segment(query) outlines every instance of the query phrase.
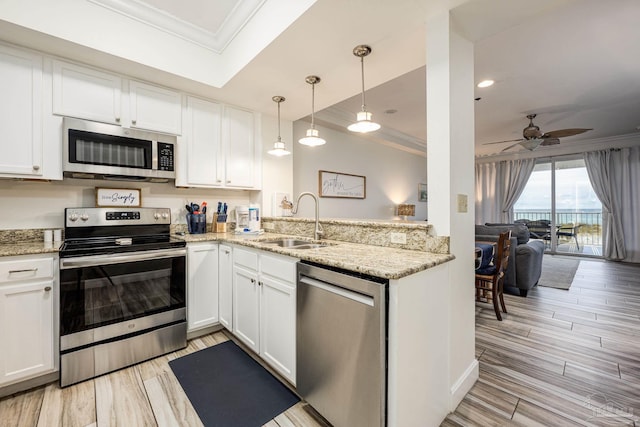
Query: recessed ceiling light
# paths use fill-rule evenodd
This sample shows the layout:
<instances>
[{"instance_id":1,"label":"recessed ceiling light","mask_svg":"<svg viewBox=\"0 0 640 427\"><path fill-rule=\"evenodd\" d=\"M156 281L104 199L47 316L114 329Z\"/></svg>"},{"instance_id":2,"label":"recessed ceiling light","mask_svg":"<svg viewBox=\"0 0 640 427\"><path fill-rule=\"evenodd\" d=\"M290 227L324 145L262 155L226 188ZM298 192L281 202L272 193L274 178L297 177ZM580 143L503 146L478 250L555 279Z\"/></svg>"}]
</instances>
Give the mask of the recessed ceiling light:
<instances>
[{"instance_id":1,"label":"recessed ceiling light","mask_svg":"<svg viewBox=\"0 0 640 427\"><path fill-rule=\"evenodd\" d=\"M477 87L482 88L490 87L491 86L495 83L494 80L484 80L477 84Z\"/></svg>"}]
</instances>

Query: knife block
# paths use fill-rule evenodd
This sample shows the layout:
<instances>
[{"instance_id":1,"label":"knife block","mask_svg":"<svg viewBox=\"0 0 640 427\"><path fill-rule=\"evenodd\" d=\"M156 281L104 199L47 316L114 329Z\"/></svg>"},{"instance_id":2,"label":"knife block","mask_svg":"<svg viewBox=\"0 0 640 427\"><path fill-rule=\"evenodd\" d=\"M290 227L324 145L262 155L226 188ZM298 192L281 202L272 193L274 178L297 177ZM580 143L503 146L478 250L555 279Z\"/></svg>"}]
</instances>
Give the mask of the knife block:
<instances>
[{"instance_id":1,"label":"knife block","mask_svg":"<svg viewBox=\"0 0 640 427\"><path fill-rule=\"evenodd\" d=\"M218 214L214 212L213 220L213 224L212 231L215 233L226 233L227 231L227 222L219 222L218 219Z\"/></svg>"}]
</instances>

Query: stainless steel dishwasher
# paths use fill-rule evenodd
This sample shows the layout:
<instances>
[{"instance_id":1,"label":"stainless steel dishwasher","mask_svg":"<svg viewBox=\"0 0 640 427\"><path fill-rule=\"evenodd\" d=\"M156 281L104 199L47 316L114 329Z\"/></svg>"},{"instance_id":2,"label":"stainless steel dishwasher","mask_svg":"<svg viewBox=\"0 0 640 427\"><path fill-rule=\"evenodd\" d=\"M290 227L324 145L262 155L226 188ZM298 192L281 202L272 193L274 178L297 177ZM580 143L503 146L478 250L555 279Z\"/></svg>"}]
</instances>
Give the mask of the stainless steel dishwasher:
<instances>
[{"instance_id":1,"label":"stainless steel dishwasher","mask_svg":"<svg viewBox=\"0 0 640 427\"><path fill-rule=\"evenodd\" d=\"M386 425L386 384L388 280L360 275L344 271L331 269L302 261L298 263L297 296L297 392L335 427L382 426Z\"/></svg>"}]
</instances>

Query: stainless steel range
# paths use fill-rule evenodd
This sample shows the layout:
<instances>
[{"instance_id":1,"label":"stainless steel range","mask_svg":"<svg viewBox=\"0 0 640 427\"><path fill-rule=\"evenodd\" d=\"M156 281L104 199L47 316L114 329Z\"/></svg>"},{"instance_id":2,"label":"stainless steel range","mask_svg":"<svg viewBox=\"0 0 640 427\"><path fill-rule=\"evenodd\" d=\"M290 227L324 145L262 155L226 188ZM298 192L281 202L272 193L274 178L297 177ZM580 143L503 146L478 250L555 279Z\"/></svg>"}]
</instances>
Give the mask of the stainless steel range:
<instances>
[{"instance_id":1,"label":"stainless steel range","mask_svg":"<svg viewBox=\"0 0 640 427\"><path fill-rule=\"evenodd\" d=\"M65 213L65 240L60 252L60 383L62 387L186 347L186 242L170 236L170 210L165 208L66 208Z\"/></svg>"}]
</instances>

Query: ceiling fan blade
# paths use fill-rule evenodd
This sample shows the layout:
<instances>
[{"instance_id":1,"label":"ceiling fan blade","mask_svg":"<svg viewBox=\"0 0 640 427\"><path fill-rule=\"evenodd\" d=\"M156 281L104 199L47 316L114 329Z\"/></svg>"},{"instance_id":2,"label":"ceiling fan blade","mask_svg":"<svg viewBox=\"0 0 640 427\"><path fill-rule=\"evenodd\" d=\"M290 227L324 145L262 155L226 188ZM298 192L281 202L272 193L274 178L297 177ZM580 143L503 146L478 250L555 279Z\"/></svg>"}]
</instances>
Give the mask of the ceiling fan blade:
<instances>
[{"instance_id":1,"label":"ceiling fan blade","mask_svg":"<svg viewBox=\"0 0 640 427\"><path fill-rule=\"evenodd\" d=\"M541 144L539 144L543 146L556 145L560 143L560 139L558 138L544 138Z\"/></svg>"},{"instance_id":2,"label":"ceiling fan blade","mask_svg":"<svg viewBox=\"0 0 640 427\"><path fill-rule=\"evenodd\" d=\"M542 138L560 138L572 136L584 133L594 129L574 128L564 129L547 132L542 135Z\"/></svg>"},{"instance_id":3,"label":"ceiling fan blade","mask_svg":"<svg viewBox=\"0 0 640 427\"><path fill-rule=\"evenodd\" d=\"M508 150L519 145L524 141L520 140L520 142L518 142L507 147L501 150L501 152L507 151Z\"/></svg>"},{"instance_id":4,"label":"ceiling fan blade","mask_svg":"<svg viewBox=\"0 0 640 427\"><path fill-rule=\"evenodd\" d=\"M523 140L524 139L520 138L518 139L509 140L501 141L491 142L487 143L483 143L482 145L486 145L497 144L511 142L519 142Z\"/></svg>"}]
</instances>

